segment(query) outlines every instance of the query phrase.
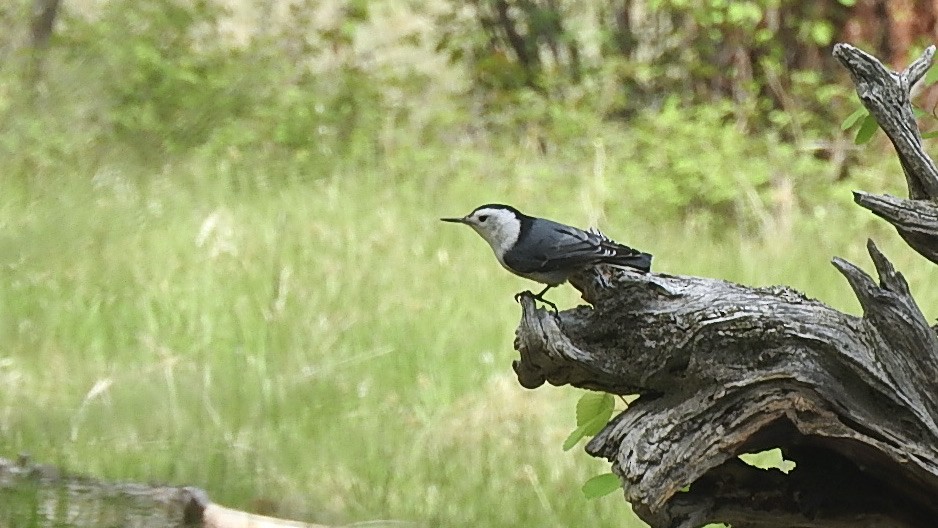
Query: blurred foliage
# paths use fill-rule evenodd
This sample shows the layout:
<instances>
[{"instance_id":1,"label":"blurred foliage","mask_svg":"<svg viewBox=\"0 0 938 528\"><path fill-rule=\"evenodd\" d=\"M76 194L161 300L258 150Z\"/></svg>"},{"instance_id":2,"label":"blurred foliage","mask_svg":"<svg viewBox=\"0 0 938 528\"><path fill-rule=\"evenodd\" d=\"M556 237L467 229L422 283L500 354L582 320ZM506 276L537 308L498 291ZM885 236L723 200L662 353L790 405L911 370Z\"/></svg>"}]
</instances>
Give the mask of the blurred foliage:
<instances>
[{"instance_id":1,"label":"blurred foliage","mask_svg":"<svg viewBox=\"0 0 938 528\"><path fill-rule=\"evenodd\" d=\"M634 144L628 145L630 162L641 175L631 179L637 183L632 191L652 210L651 214L662 218L694 214L704 216L714 221L732 218L744 224L751 222L758 223L788 207L801 205L809 208L826 202L837 189L831 176L823 177L829 170L822 161L807 155L792 144L782 142L772 131L753 137L735 123L731 104L682 108L674 97L654 115L642 115L634 125L650 132L638 135Z\"/></svg>"},{"instance_id":2,"label":"blurred foliage","mask_svg":"<svg viewBox=\"0 0 938 528\"><path fill-rule=\"evenodd\" d=\"M84 59L101 67L103 96L109 104L103 118L116 134L129 144L146 149L182 149L203 143L222 120L236 118L250 107L249 93L240 86L239 51L222 45L216 32L218 18L225 14L222 8L204 1L158 0L142 3L131 0L114 0L104 7L97 19L71 18L69 30L61 33L63 47L74 55L73 59Z\"/></svg>"},{"instance_id":3,"label":"blurred foliage","mask_svg":"<svg viewBox=\"0 0 938 528\"><path fill-rule=\"evenodd\" d=\"M580 101L606 115L631 115L677 96L686 104L733 100L736 117L763 128L770 125L780 129L789 137L802 140L804 128L825 127L831 117L831 99L846 92L832 85L834 72L828 49L845 19L852 1L812 2L789 0L702 1L670 0L605 1L591 4L566 0L475 0L469 4L456 0L437 19L440 30L437 49L448 53L452 61L468 63L475 88L484 93L491 104L515 104L515 93L527 89L551 98Z\"/></svg>"},{"instance_id":4,"label":"blurred foliage","mask_svg":"<svg viewBox=\"0 0 938 528\"><path fill-rule=\"evenodd\" d=\"M50 46L45 76L35 90L24 90L14 66L0 70L0 148L12 175L28 180L52 174L94 175L115 165L136 164L162 171L195 158L240 188L324 177L337 171L356 173L362 166L423 161L442 149L458 160L463 152L481 148L500 161L493 170L478 160L480 170L509 175L518 144L569 165L594 157L651 221L694 218L709 223L731 222L744 228L761 229L794 212L824 206L846 169L830 166L809 149L840 133L830 117L850 91L846 83L832 84L830 69L820 68L845 2L820 5L764 0L742 2L654 0L589 5L563 0L476 0L468 4L443 2L441 10L411 6L437 24L426 35L437 45L406 34L390 44L401 49L423 48L423 61L446 55L470 81L461 85L416 73L418 63L380 66L362 51L363 34L375 28L377 2L348 2L326 17L315 0L294 1L276 22L270 12L243 41L233 42L222 30L232 13L212 0L162 0L141 4L126 0L99 3L93 16L66 9ZM27 29L30 2L19 0L0 8L0 21ZM22 36L12 30L0 36L0 48L8 58L27 47ZM629 115L627 128L611 117ZM553 176L537 174L547 186Z\"/></svg>"},{"instance_id":5,"label":"blurred foliage","mask_svg":"<svg viewBox=\"0 0 938 528\"><path fill-rule=\"evenodd\" d=\"M320 28L311 40L305 36L315 2L293 4L293 17L270 32L256 35L244 47L230 43L219 33L220 21L230 14L224 7L211 1L161 0L139 4L130 0L114 0L102 4L94 17L67 12L53 44L51 67L38 91L41 101L24 91L12 69L0 76L0 112L5 112L5 148L21 153L54 148L48 144L76 138L48 135L50 121L81 125L86 147L113 140L143 160L158 160L166 155L200 153L210 156L252 148L277 160L328 165L372 137L383 107L381 86L346 53L357 25L368 17L367 9L349 9L334 26ZM329 55L328 69L315 71L308 62ZM15 111L34 102L41 110L30 115ZM0 18L15 18L20 11L7 9Z\"/></svg>"}]
</instances>

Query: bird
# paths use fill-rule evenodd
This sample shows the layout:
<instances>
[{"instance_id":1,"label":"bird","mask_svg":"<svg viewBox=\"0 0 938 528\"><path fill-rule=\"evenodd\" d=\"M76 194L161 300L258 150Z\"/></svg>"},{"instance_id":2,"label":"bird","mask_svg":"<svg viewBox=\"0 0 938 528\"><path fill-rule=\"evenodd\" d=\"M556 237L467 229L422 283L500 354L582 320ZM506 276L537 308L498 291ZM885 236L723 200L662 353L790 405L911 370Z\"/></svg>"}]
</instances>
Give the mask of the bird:
<instances>
[{"instance_id":1,"label":"bird","mask_svg":"<svg viewBox=\"0 0 938 528\"><path fill-rule=\"evenodd\" d=\"M650 271L652 255L615 242L597 230L586 231L547 219L530 216L509 205L499 204L485 204L476 208L466 216L457 218L441 218L442 221L465 224L472 228L489 244L501 266L515 275L547 285L533 297L557 311L556 305L543 297L548 290L567 281L570 275L601 263L623 266L645 273ZM516 300L521 296L523 292L515 296Z\"/></svg>"}]
</instances>

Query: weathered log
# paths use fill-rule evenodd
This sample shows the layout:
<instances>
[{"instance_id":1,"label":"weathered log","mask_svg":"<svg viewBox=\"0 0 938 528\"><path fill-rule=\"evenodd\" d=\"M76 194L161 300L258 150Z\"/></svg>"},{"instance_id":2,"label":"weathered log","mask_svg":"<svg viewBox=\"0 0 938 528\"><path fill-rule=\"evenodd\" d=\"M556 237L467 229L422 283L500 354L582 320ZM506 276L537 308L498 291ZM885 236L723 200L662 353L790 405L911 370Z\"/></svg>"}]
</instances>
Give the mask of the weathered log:
<instances>
[{"instance_id":1,"label":"weathered log","mask_svg":"<svg viewBox=\"0 0 938 528\"><path fill-rule=\"evenodd\" d=\"M30 526L43 527L62 526L85 527L99 526L146 527L177 527L192 526L200 521L202 508L189 490L185 488L124 483L110 483L64 473L53 466L33 464L26 457L17 462L0 458L0 518L10 526Z\"/></svg>"},{"instance_id":2,"label":"weathered log","mask_svg":"<svg viewBox=\"0 0 938 528\"><path fill-rule=\"evenodd\" d=\"M938 339L910 296L904 280L870 242L881 285L854 266L839 259L834 262L853 287L865 310L862 318L844 314L785 287L749 288L720 280L614 271L611 282L579 277L573 281L593 307L581 307L556 315L536 307L532 297L522 297L523 315L516 343L522 357L514 366L522 385L530 388L549 382L620 394L643 395L588 444L588 453L611 461L637 514L654 527L696 527L709 522L728 522L736 526L933 526L938 514L938 412L935 385L938 374ZM798 466L789 476L753 468L738 461L736 455L778 447Z\"/></svg>"},{"instance_id":3,"label":"weathered log","mask_svg":"<svg viewBox=\"0 0 938 528\"><path fill-rule=\"evenodd\" d=\"M921 56L904 71L896 73L889 70L876 58L850 45L837 43L832 54L849 70L854 81L859 98L874 117L895 148L906 178L910 199L871 195L866 193L855 195L856 202L892 224L911 247L933 262L938 264L938 170L934 163L925 152L910 99L911 90L924 76L933 61L935 46L928 47Z\"/></svg>"},{"instance_id":4,"label":"weathered log","mask_svg":"<svg viewBox=\"0 0 938 528\"><path fill-rule=\"evenodd\" d=\"M106 526L118 526L126 528L182 528L200 526L207 528L329 528L323 525L304 523L248 513L223 507L210 501L206 493L198 488L108 482L64 473L54 466L34 464L25 458L17 462L0 458L0 526L11 526L95 528ZM376 521L369 524L378 528L396 523Z\"/></svg>"},{"instance_id":5,"label":"weathered log","mask_svg":"<svg viewBox=\"0 0 938 528\"><path fill-rule=\"evenodd\" d=\"M522 386L568 385L618 394L636 394L640 396L587 444L589 454L610 460L636 513L653 527L694 528L710 522L725 522L737 527L932 527L938 517L938 337L917 306L905 280L870 240L868 246L879 282L841 258L833 261L861 302L863 317L848 315L786 287L752 288L715 279L657 274L639 274L612 268L593 269L570 280L589 304L556 315L536 307L532 296L521 296L523 312L515 344L521 358L513 366ZM928 223L938 216L929 198L938 195L938 172L924 151L908 105L908 89L930 65L933 48L902 74L890 74L872 57L842 44L836 52L853 74L864 102L891 137L903 162L912 201L857 193L857 201L894 223L910 245L935 262L936 238ZM757 469L741 462L737 455L775 447L797 464L791 474Z\"/></svg>"}]
</instances>

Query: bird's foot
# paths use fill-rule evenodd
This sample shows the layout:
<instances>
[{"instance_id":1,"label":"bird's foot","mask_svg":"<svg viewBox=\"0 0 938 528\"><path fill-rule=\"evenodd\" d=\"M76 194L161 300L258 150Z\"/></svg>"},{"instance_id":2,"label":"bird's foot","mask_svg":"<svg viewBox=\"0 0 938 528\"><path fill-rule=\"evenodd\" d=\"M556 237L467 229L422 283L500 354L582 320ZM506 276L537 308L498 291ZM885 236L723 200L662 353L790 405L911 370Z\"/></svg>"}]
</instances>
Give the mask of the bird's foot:
<instances>
[{"instance_id":1,"label":"bird's foot","mask_svg":"<svg viewBox=\"0 0 938 528\"><path fill-rule=\"evenodd\" d=\"M543 298L543 293L535 294L530 291L526 290L515 294L514 298L516 302L520 302L521 297L526 295L530 295L534 299L543 303L551 308L555 316L559 316L559 311L556 305L552 302Z\"/></svg>"},{"instance_id":2,"label":"bird's foot","mask_svg":"<svg viewBox=\"0 0 938 528\"><path fill-rule=\"evenodd\" d=\"M545 299L539 295L535 295L534 298L540 301L551 308L555 317L559 315L559 311L556 305L550 301Z\"/></svg>"}]
</instances>

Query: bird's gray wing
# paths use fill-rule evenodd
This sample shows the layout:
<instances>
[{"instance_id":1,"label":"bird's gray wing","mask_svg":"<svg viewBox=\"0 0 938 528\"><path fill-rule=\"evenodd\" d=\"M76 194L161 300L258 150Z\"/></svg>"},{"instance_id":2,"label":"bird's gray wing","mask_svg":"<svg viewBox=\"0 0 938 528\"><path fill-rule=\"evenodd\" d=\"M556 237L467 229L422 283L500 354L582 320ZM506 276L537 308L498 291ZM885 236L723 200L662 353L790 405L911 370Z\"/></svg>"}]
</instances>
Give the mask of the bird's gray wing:
<instances>
[{"instance_id":1,"label":"bird's gray wing","mask_svg":"<svg viewBox=\"0 0 938 528\"><path fill-rule=\"evenodd\" d=\"M504 258L507 265L521 273L547 272L578 269L600 262L617 254L615 247L609 247L608 243L613 242L600 233L587 232L573 227L546 220L540 220L539 224L533 226L523 239L519 240L518 251L509 252Z\"/></svg>"}]
</instances>

